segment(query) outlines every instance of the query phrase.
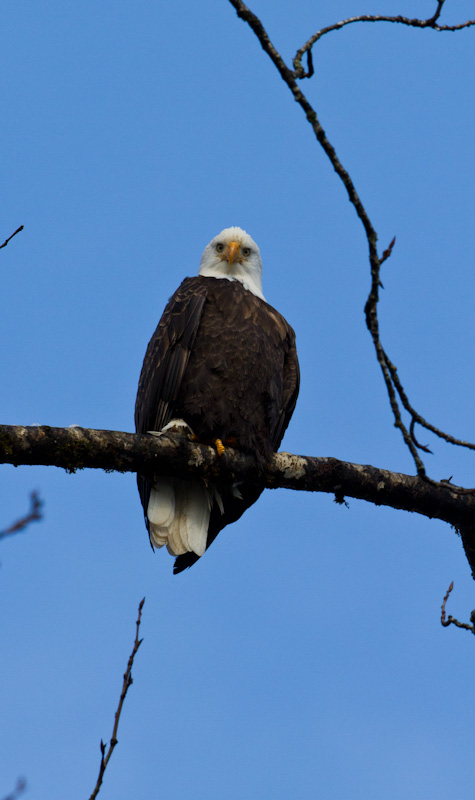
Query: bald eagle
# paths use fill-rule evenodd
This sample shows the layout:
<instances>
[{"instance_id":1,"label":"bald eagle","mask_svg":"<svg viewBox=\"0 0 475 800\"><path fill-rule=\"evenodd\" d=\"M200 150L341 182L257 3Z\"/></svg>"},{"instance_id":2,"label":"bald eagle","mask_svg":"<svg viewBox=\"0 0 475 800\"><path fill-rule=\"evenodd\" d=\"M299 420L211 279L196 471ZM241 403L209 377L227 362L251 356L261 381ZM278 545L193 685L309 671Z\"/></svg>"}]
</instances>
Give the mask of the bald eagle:
<instances>
[{"instance_id":1,"label":"bald eagle","mask_svg":"<svg viewBox=\"0 0 475 800\"><path fill-rule=\"evenodd\" d=\"M237 226L224 230L207 245L202 256L198 276L185 279L170 299L147 349L139 382L135 412L136 431L140 433L179 430L204 443L213 443L220 455L227 445L253 456L264 466L278 448L295 407L299 388L299 371L294 332L283 317L265 301L262 291L262 264L259 248L250 236ZM244 481L226 489L213 487L203 481L158 476L154 481L138 474L138 486L152 548L165 546L172 555L177 556L174 567L175 574L195 563L225 526L237 520L259 497L264 486Z\"/></svg>"}]
</instances>

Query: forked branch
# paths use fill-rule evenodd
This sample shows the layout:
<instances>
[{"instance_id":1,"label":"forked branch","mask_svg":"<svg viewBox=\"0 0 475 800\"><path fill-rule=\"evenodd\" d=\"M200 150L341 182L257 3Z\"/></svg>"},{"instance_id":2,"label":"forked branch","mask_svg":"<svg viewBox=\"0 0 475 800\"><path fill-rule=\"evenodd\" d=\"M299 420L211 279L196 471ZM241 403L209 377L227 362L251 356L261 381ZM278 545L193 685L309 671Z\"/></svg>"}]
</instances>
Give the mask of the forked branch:
<instances>
[{"instance_id":1,"label":"forked branch","mask_svg":"<svg viewBox=\"0 0 475 800\"><path fill-rule=\"evenodd\" d=\"M475 611L471 611L471 624L461 622L450 615L446 618L446 604L454 586L452 581L444 597L441 609L441 622L442 626L447 627L452 624L460 628L468 630L475 634Z\"/></svg>"},{"instance_id":2,"label":"forked branch","mask_svg":"<svg viewBox=\"0 0 475 800\"><path fill-rule=\"evenodd\" d=\"M104 774L114 749L118 742L117 737L120 718L123 706L127 692L133 681L131 673L135 656L143 640L139 638L139 633L143 606L145 601L144 597L139 604L138 613L138 617L136 623L136 633L132 651L128 661L126 672L124 673L121 693L118 706L116 710L112 735L108 746L105 745L102 739L100 743L101 757L100 768L99 773L95 787L89 799L94 800L97 796L100 790L103 780Z\"/></svg>"},{"instance_id":3,"label":"forked branch","mask_svg":"<svg viewBox=\"0 0 475 800\"><path fill-rule=\"evenodd\" d=\"M29 512L5 529L0 532L0 539L2 539L20 532L23 532L31 522L41 520L43 517L42 510L43 502L36 491L30 493L30 508Z\"/></svg>"}]
</instances>

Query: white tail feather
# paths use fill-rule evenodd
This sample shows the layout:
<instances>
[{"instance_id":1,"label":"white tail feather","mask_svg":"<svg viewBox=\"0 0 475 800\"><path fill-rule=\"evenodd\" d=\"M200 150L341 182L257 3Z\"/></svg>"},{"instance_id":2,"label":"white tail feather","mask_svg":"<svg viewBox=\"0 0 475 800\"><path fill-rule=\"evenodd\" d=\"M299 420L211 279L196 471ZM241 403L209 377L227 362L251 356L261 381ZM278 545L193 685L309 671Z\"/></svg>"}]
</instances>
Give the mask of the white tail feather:
<instances>
[{"instance_id":1,"label":"white tail feather","mask_svg":"<svg viewBox=\"0 0 475 800\"><path fill-rule=\"evenodd\" d=\"M199 482L190 482L185 485L186 497L183 504L186 508L186 512L183 516L183 523L186 528L189 550L200 556L205 552L207 539L210 515L210 503L209 494L203 483Z\"/></svg>"},{"instance_id":2,"label":"white tail feather","mask_svg":"<svg viewBox=\"0 0 475 800\"><path fill-rule=\"evenodd\" d=\"M203 483L170 478L159 478L151 491L147 512L152 544L159 548L166 544L169 551L172 555L180 555L187 552L193 552L200 556L205 552L211 507L210 494Z\"/></svg>"},{"instance_id":3,"label":"white tail feather","mask_svg":"<svg viewBox=\"0 0 475 800\"><path fill-rule=\"evenodd\" d=\"M151 492L147 510L147 515L150 525L150 534L153 545L159 548L168 543L168 529L175 516L175 494L171 479L164 478L157 482Z\"/></svg>"}]
</instances>

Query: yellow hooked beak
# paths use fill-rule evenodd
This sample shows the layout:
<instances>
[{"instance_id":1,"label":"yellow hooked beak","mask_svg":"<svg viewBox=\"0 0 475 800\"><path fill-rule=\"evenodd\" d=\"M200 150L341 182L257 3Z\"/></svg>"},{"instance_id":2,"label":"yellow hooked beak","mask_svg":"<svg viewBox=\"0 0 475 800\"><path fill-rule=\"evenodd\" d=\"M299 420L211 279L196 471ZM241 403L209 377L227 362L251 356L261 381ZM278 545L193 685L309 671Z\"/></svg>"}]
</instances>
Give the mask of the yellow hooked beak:
<instances>
[{"instance_id":1,"label":"yellow hooked beak","mask_svg":"<svg viewBox=\"0 0 475 800\"><path fill-rule=\"evenodd\" d=\"M228 262L230 267L231 267L235 260L239 260L240 254L240 249L239 244L235 241L231 241L228 245L225 251L224 256Z\"/></svg>"}]
</instances>

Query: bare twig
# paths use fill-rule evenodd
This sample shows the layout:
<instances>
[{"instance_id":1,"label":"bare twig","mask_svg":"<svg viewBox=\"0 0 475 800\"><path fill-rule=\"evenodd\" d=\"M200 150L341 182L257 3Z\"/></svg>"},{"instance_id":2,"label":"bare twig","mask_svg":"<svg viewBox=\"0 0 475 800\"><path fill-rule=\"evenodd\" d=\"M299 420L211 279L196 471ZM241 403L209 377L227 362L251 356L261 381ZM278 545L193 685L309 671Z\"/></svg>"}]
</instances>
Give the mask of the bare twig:
<instances>
[{"instance_id":1,"label":"bare twig","mask_svg":"<svg viewBox=\"0 0 475 800\"><path fill-rule=\"evenodd\" d=\"M412 406L408 398L400 381L396 367L389 359L385 353L385 359L393 382L404 408L408 411L411 416L411 426L418 424L433 433L440 438L449 443L469 449L475 450L475 444L464 440L458 439L446 433L430 423L417 412ZM427 447L417 444L418 448L427 452L431 452ZM411 433L411 437L415 441L415 437Z\"/></svg>"},{"instance_id":2,"label":"bare twig","mask_svg":"<svg viewBox=\"0 0 475 800\"><path fill-rule=\"evenodd\" d=\"M118 706L116 711L112 735L108 747L104 743L101 738L100 746L101 754L100 770L94 790L90 796L89 800L94 800L97 796L100 790L103 780L104 774L113 751L118 742L117 736L120 717L123 705L127 692L133 681L131 673L135 656L143 640L139 638L139 633L143 606L145 601L144 597L139 604L138 615L136 622L136 633L133 648L129 658L126 671L123 677L123 683Z\"/></svg>"},{"instance_id":3,"label":"bare twig","mask_svg":"<svg viewBox=\"0 0 475 800\"><path fill-rule=\"evenodd\" d=\"M450 615L446 619L446 614L445 607L450 594L454 587L453 581L451 583L444 597L443 602L441 608L441 623L444 627L448 627L450 624L454 624L456 626L470 631L475 634L475 613L473 610L471 614L472 623L474 624L462 623Z\"/></svg>"},{"instance_id":4,"label":"bare twig","mask_svg":"<svg viewBox=\"0 0 475 800\"><path fill-rule=\"evenodd\" d=\"M415 435L415 420L413 417L410 424L410 432L411 438L417 448L429 454L433 453L427 445L422 445L417 439Z\"/></svg>"},{"instance_id":5,"label":"bare twig","mask_svg":"<svg viewBox=\"0 0 475 800\"><path fill-rule=\"evenodd\" d=\"M26 790L27 786L26 781L22 778L18 778L16 786L11 793L3 798L3 800L17 800Z\"/></svg>"},{"instance_id":6,"label":"bare twig","mask_svg":"<svg viewBox=\"0 0 475 800\"><path fill-rule=\"evenodd\" d=\"M344 20L315 33L297 53L291 70L270 40L259 18L240 0L228 0L236 10L239 17L248 23L291 91L295 100L302 108L319 142L344 185L349 197L364 228L369 247L369 256L371 272L371 287L365 307L366 324L371 335L378 362L382 372L394 418L395 427L399 429L412 456L419 476L428 481L424 465L418 453L419 449L427 451L424 447L420 447L414 435L414 423L420 424L445 441L474 450L475 445L451 436L427 422L410 404L396 369L382 346L379 330L378 312L379 292L382 285L380 275L381 265L390 255L393 242L380 257L377 248L377 235L349 174L341 163L318 118L316 112L298 86L296 80L313 75L312 46L325 34L355 22L394 22L420 28L428 28L438 31L455 31L475 25L475 19L453 26L437 24L446 0L438 0L434 14L425 20L397 16L363 15ZM411 430L404 424L399 403L411 416ZM308 61L308 72L303 69L301 59L306 52Z\"/></svg>"},{"instance_id":7,"label":"bare twig","mask_svg":"<svg viewBox=\"0 0 475 800\"><path fill-rule=\"evenodd\" d=\"M397 23L412 27L431 29L439 32L460 30L475 25L475 20L470 20L457 25L440 25L436 23L440 16L445 0L439 0L436 11L433 16L427 19L410 18L399 15L395 16L377 15L360 15L348 18L319 30L298 50L293 60L294 77L298 79L310 78L314 73L312 61L310 57L312 49L319 39L331 32L339 30L350 24L361 22L378 22ZM306 52L309 66L306 72L302 65L302 59Z\"/></svg>"},{"instance_id":8,"label":"bare twig","mask_svg":"<svg viewBox=\"0 0 475 800\"><path fill-rule=\"evenodd\" d=\"M396 237L393 237L388 247L383 253L380 259L380 266L391 256L392 252L394 246L396 241ZM382 285L381 282L380 285Z\"/></svg>"},{"instance_id":9,"label":"bare twig","mask_svg":"<svg viewBox=\"0 0 475 800\"><path fill-rule=\"evenodd\" d=\"M30 510L28 514L18 520L10 526L2 531L0 531L0 539L16 534L16 533L24 531L27 526L32 522L41 520L43 517L42 510L43 502L36 491L32 491L30 495Z\"/></svg>"},{"instance_id":10,"label":"bare twig","mask_svg":"<svg viewBox=\"0 0 475 800\"><path fill-rule=\"evenodd\" d=\"M25 228L22 224L17 230L6 239L3 244L0 245L0 249L1 249L7 246L7 245L11 240L15 236Z\"/></svg>"}]
</instances>

